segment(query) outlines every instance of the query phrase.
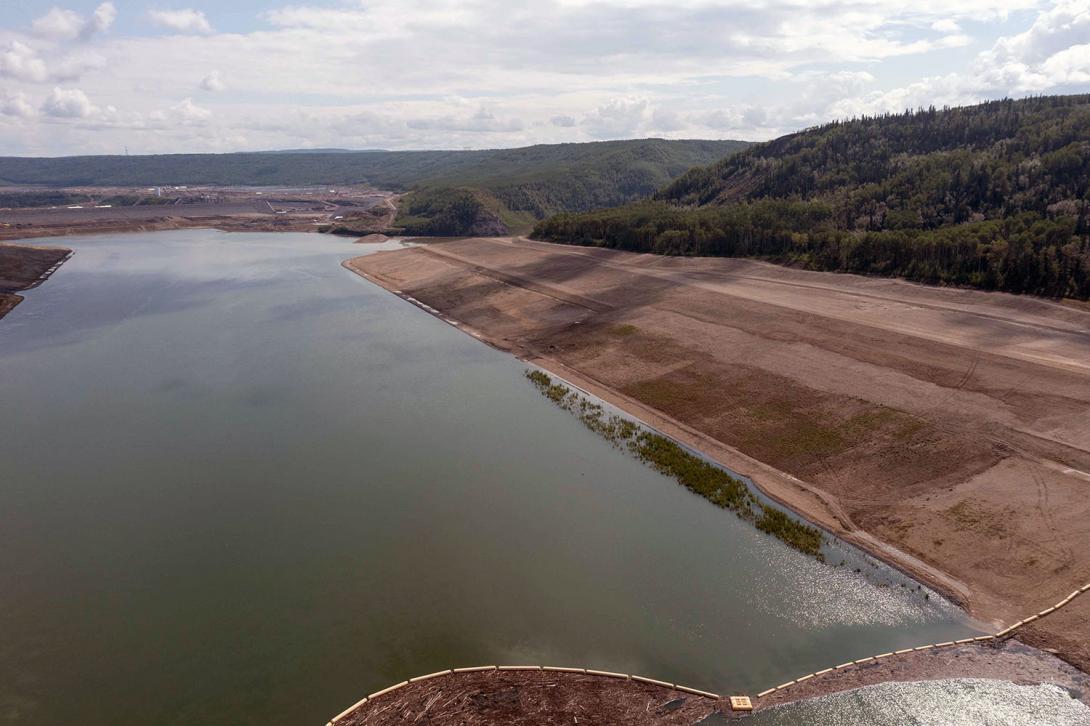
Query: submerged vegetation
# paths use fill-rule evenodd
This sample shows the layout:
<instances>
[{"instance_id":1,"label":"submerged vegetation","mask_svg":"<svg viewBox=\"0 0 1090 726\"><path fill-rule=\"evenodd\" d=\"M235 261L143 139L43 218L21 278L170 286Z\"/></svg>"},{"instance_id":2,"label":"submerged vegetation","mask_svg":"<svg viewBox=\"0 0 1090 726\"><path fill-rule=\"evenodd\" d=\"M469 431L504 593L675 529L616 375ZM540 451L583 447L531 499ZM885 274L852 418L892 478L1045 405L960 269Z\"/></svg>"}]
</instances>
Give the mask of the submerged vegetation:
<instances>
[{"instance_id":1,"label":"submerged vegetation","mask_svg":"<svg viewBox=\"0 0 1090 726\"><path fill-rule=\"evenodd\" d=\"M626 451L664 475L673 477L683 486L694 493L754 524L761 531L774 536L793 548L824 562L822 551L824 538L820 530L797 520L777 508L761 502L744 482L732 476L722 469L689 452L667 437L644 429L628 419L615 415L607 415L602 406L591 401L561 383L555 383L549 375L539 370L530 370L525 375L542 394L562 408L576 415L586 427L605 438L616 447Z\"/></svg>"}]
</instances>

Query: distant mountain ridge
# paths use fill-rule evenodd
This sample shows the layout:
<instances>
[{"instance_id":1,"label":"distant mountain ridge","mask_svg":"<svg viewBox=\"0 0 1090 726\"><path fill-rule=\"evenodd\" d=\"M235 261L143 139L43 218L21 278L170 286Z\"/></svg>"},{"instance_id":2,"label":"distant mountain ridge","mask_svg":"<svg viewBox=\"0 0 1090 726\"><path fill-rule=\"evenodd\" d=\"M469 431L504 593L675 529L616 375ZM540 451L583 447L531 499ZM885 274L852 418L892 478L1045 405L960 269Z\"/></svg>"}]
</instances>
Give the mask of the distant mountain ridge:
<instances>
[{"instance_id":1,"label":"distant mountain ridge","mask_svg":"<svg viewBox=\"0 0 1090 726\"><path fill-rule=\"evenodd\" d=\"M656 193L652 201L585 215L560 215L539 224L534 232L542 239L672 254L755 256L812 268L900 276L916 280L1055 296L1090 298L1090 196L1090 95L995 101L961 108L924 110L827 124L750 147L709 166L692 169Z\"/></svg>"}]
</instances>

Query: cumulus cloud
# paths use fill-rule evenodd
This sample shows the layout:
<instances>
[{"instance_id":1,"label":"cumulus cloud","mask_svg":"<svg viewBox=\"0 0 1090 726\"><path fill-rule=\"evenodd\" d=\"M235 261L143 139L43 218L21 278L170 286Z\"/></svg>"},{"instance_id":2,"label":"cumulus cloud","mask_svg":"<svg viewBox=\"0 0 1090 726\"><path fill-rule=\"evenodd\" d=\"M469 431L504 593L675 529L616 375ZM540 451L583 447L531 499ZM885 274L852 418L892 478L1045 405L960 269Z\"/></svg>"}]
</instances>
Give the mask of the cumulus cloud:
<instances>
[{"instance_id":1,"label":"cumulus cloud","mask_svg":"<svg viewBox=\"0 0 1090 726\"><path fill-rule=\"evenodd\" d=\"M702 127L719 131L728 131L737 129L741 126L744 110L738 109L726 110L722 108L690 115L690 122Z\"/></svg>"},{"instance_id":2,"label":"cumulus cloud","mask_svg":"<svg viewBox=\"0 0 1090 726\"><path fill-rule=\"evenodd\" d=\"M226 89L226 85L222 78L222 74L218 70L214 70L209 73L201 80L199 85L202 90L213 92L219 92Z\"/></svg>"},{"instance_id":3,"label":"cumulus cloud","mask_svg":"<svg viewBox=\"0 0 1090 726\"><path fill-rule=\"evenodd\" d=\"M116 9L112 2L104 2L97 7L87 19L72 10L53 7L50 11L34 20L32 27L35 34L47 38L58 40L86 39L109 28L116 18Z\"/></svg>"},{"instance_id":4,"label":"cumulus cloud","mask_svg":"<svg viewBox=\"0 0 1090 726\"><path fill-rule=\"evenodd\" d=\"M0 115L23 118L28 118L34 115L35 111L31 104L29 103L25 94L21 92L10 94L0 90Z\"/></svg>"},{"instance_id":5,"label":"cumulus cloud","mask_svg":"<svg viewBox=\"0 0 1090 726\"><path fill-rule=\"evenodd\" d=\"M181 33L209 34L214 31L203 11L188 9L173 10L150 10L147 15L153 24Z\"/></svg>"},{"instance_id":6,"label":"cumulus cloud","mask_svg":"<svg viewBox=\"0 0 1090 726\"><path fill-rule=\"evenodd\" d=\"M165 110L154 111L149 116L150 121L159 126L172 123L188 126L198 126L205 125L213 116L212 111L194 103L192 99L187 97L178 103L171 106Z\"/></svg>"},{"instance_id":7,"label":"cumulus cloud","mask_svg":"<svg viewBox=\"0 0 1090 726\"><path fill-rule=\"evenodd\" d=\"M0 51L0 76L26 82L41 82L48 79L48 71L44 62L33 48L17 40L9 42L6 48Z\"/></svg>"},{"instance_id":8,"label":"cumulus cloud","mask_svg":"<svg viewBox=\"0 0 1090 726\"><path fill-rule=\"evenodd\" d=\"M46 99L42 105L42 112L49 117L66 119L87 118L93 115L97 110L85 93L79 89L65 89L56 87Z\"/></svg>"},{"instance_id":9,"label":"cumulus cloud","mask_svg":"<svg viewBox=\"0 0 1090 726\"><path fill-rule=\"evenodd\" d=\"M955 20L951 18L943 18L933 22L930 27L937 32L946 33L959 33L961 30L959 23Z\"/></svg>"},{"instance_id":10,"label":"cumulus cloud","mask_svg":"<svg viewBox=\"0 0 1090 726\"><path fill-rule=\"evenodd\" d=\"M293 0L253 18L254 26L220 34L198 9L155 10L144 17L170 33L96 36L93 43L77 42L110 26L115 12L107 2L97 15L45 7L34 24L0 31L0 80L10 92L27 92L45 117L42 96L29 86L79 88L93 99L108 99L122 110L114 112L105 104L78 123L52 124L49 135L35 132L42 119L7 114L0 153L55 144L75 153L98 144L115 148L121 135L146 150L223 150L238 142L254 148L325 146L408 148L507 145L657 135L762 139L833 119L921 105L966 103L1009 94L1090 91L1090 30L1086 26L1087 0L918 0L908 3L885 0L672 0L565 0L512 6L503 0ZM198 103L229 87L240 93L218 96L212 109Z\"/></svg>"},{"instance_id":11,"label":"cumulus cloud","mask_svg":"<svg viewBox=\"0 0 1090 726\"><path fill-rule=\"evenodd\" d=\"M77 13L71 10L54 7L49 12L35 20L32 27L36 34L45 37L61 39L72 39L79 36L85 20Z\"/></svg>"},{"instance_id":12,"label":"cumulus cloud","mask_svg":"<svg viewBox=\"0 0 1090 726\"><path fill-rule=\"evenodd\" d=\"M1041 91L1062 84L1085 82L1090 71L1090 8L1084 0L1067 0L1040 14L1030 28L1024 32L1013 36L1000 38L989 52L982 54L977 66L982 82L993 87L1006 87L1016 91Z\"/></svg>"},{"instance_id":13,"label":"cumulus cloud","mask_svg":"<svg viewBox=\"0 0 1090 726\"><path fill-rule=\"evenodd\" d=\"M685 124L682 120L677 112L670 109L658 108L652 113L651 120L651 128L656 131L663 132L670 132L679 130L684 128Z\"/></svg>"},{"instance_id":14,"label":"cumulus cloud","mask_svg":"<svg viewBox=\"0 0 1090 726\"><path fill-rule=\"evenodd\" d=\"M593 138L618 138L632 135L643 125L648 109L648 101L644 98L614 98L601 105L584 117L582 124Z\"/></svg>"},{"instance_id":15,"label":"cumulus cloud","mask_svg":"<svg viewBox=\"0 0 1090 726\"><path fill-rule=\"evenodd\" d=\"M88 37L93 34L106 31L114 22L117 14L116 9L112 2L104 2L97 7L88 21L82 30L81 36Z\"/></svg>"},{"instance_id":16,"label":"cumulus cloud","mask_svg":"<svg viewBox=\"0 0 1090 726\"><path fill-rule=\"evenodd\" d=\"M1022 33L998 38L991 48L979 54L966 71L927 77L900 87L847 96L830 107L830 111L840 117L865 113L895 112L917 107L971 104L989 98L1047 92L1054 89L1090 84L1090 6L1081 0L1065 0L1039 12L1030 27Z\"/></svg>"}]
</instances>

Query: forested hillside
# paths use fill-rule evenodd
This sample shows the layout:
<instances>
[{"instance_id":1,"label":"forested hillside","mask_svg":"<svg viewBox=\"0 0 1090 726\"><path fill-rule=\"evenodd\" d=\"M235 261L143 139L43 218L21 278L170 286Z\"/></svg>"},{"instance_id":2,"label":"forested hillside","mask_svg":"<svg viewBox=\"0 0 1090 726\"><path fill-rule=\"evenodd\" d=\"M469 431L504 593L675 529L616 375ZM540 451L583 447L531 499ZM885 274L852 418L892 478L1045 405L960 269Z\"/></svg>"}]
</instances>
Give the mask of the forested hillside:
<instances>
[{"instance_id":1,"label":"forested hillside","mask_svg":"<svg viewBox=\"0 0 1090 726\"><path fill-rule=\"evenodd\" d=\"M1090 244L1088 240L1088 181L1090 177L1090 96L1056 96L992 102L964 108L920 111L833 123L753 146L708 167L691 170L656 194L654 200L589 214L557 216L539 224L534 233L541 239L671 254L755 256L812 268L900 276L920 281L1090 299Z\"/></svg>"},{"instance_id":2,"label":"forested hillside","mask_svg":"<svg viewBox=\"0 0 1090 726\"><path fill-rule=\"evenodd\" d=\"M0 157L0 185L81 186L158 186L162 185L283 186L366 184L395 191L457 188L475 190L471 201L483 196L500 203L499 216L524 221L526 229L537 219L560 211L581 211L603 206L613 206L646 197L695 165L708 164L748 144L736 141L720 141L644 139L638 140L532 146L523 148L477 151L340 151L157 155L153 156L100 156L45 158ZM466 202L464 195L431 195L427 213L452 218L460 216L439 204L444 200Z\"/></svg>"},{"instance_id":3,"label":"forested hillside","mask_svg":"<svg viewBox=\"0 0 1090 726\"><path fill-rule=\"evenodd\" d=\"M537 146L491 152L486 159L464 159L443 165L415 184L417 191L408 197L396 224L412 234L452 235L503 234L509 231L528 231L537 220L554 213L616 206L646 197L691 168L690 160L702 158L704 164L747 146L743 141L672 141L648 139L644 140Z\"/></svg>"}]
</instances>

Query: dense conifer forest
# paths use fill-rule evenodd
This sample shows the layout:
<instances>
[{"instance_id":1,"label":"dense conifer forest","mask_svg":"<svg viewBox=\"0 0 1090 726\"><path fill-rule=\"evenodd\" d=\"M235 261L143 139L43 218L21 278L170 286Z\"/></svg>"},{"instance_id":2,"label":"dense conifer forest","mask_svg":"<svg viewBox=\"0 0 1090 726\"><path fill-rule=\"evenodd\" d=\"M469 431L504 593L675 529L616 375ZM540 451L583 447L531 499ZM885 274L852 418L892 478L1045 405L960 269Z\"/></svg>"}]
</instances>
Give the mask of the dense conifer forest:
<instances>
[{"instance_id":1,"label":"dense conifer forest","mask_svg":"<svg viewBox=\"0 0 1090 726\"><path fill-rule=\"evenodd\" d=\"M914 280L1059 297L1090 298L1090 196L1090 96L1055 96L991 102L963 108L922 110L832 123L753 146L709 166L689 171L648 200L619 208L579 214L560 214L536 225L535 236L545 240L678 255L716 255L758 257L815 269L898 276Z\"/></svg>"}]
</instances>

